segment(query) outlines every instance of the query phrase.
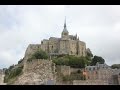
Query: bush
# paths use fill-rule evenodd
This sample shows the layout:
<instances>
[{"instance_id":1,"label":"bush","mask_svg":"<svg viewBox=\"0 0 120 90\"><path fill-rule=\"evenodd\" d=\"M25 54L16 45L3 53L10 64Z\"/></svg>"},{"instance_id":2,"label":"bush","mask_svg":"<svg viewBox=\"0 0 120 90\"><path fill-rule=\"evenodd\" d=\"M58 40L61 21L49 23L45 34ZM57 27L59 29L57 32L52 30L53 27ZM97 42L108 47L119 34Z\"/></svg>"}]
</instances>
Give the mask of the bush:
<instances>
[{"instance_id":1,"label":"bush","mask_svg":"<svg viewBox=\"0 0 120 90\"><path fill-rule=\"evenodd\" d=\"M9 67L9 71L10 70L15 67L14 66L14 65L13 65Z\"/></svg>"},{"instance_id":2,"label":"bush","mask_svg":"<svg viewBox=\"0 0 120 90\"><path fill-rule=\"evenodd\" d=\"M19 62L18 60L18 64L22 63L23 61L23 60L22 58Z\"/></svg>"},{"instance_id":3,"label":"bush","mask_svg":"<svg viewBox=\"0 0 120 90\"><path fill-rule=\"evenodd\" d=\"M41 50L37 51L26 61L32 61L34 59L48 59L48 54L45 52Z\"/></svg>"},{"instance_id":4,"label":"bush","mask_svg":"<svg viewBox=\"0 0 120 90\"><path fill-rule=\"evenodd\" d=\"M54 59L53 62L57 65L65 65L70 66L76 68L84 68L87 63L88 65L88 62L86 61L88 61L86 57L82 57L70 56L62 56L64 57L59 57Z\"/></svg>"},{"instance_id":5,"label":"bush","mask_svg":"<svg viewBox=\"0 0 120 90\"><path fill-rule=\"evenodd\" d=\"M18 76L22 73L23 66L19 67L18 67L14 69L12 69L11 72L10 70L8 74L7 72L4 78L4 82L6 83L10 81L12 79Z\"/></svg>"},{"instance_id":6,"label":"bush","mask_svg":"<svg viewBox=\"0 0 120 90\"><path fill-rule=\"evenodd\" d=\"M110 67L113 69L118 68L116 69L120 69L120 64L114 64Z\"/></svg>"}]
</instances>

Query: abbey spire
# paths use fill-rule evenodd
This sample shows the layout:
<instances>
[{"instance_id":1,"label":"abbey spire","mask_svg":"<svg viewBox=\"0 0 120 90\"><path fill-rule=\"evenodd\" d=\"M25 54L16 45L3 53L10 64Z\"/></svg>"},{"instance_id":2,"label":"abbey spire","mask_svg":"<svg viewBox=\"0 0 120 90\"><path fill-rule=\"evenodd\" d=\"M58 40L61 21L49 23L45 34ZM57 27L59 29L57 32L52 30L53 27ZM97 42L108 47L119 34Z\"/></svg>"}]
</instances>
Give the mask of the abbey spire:
<instances>
[{"instance_id":1,"label":"abbey spire","mask_svg":"<svg viewBox=\"0 0 120 90\"><path fill-rule=\"evenodd\" d=\"M66 26L66 18L65 16L64 27L64 28L61 35L62 38L68 38L69 37L69 33Z\"/></svg>"},{"instance_id":2,"label":"abbey spire","mask_svg":"<svg viewBox=\"0 0 120 90\"><path fill-rule=\"evenodd\" d=\"M65 30L66 26L66 18L65 16L64 28Z\"/></svg>"},{"instance_id":3,"label":"abbey spire","mask_svg":"<svg viewBox=\"0 0 120 90\"><path fill-rule=\"evenodd\" d=\"M64 27L63 32L68 33L67 27L66 24L66 18L65 16Z\"/></svg>"}]
</instances>

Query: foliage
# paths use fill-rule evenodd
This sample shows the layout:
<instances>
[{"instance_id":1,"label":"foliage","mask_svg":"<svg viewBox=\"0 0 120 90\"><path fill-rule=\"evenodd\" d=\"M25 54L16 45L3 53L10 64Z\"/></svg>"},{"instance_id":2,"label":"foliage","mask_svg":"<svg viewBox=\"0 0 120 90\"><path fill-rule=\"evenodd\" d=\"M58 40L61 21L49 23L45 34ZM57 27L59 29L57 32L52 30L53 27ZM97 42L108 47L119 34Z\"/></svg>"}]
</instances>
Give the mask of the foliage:
<instances>
[{"instance_id":1,"label":"foliage","mask_svg":"<svg viewBox=\"0 0 120 90\"><path fill-rule=\"evenodd\" d=\"M11 65L9 68L10 71L13 67L14 69L14 65Z\"/></svg>"},{"instance_id":2,"label":"foliage","mask_svg":"<svg viewBox=\"0 0 120 90\"><path fill-rule=\"evenodd\" d=\"M14 67L14 65L10 65L12 66L9 66L9 68L5 70L5 75L9 74L9 73Z\"/></svg>"},{"instance_id":3,"label":"foliage","mask_svg":"<svg viewBox=\"0 0 120 90\"><path fill-rule=\"evenodd\" d=\"M34 59L48 59L48 55L45 51L39 50L35 52L27 61L32 61Z\"/></svg>"},{"instance_id":4,"label":"foliage","mask_svg":"<svg viewBox=\"0 0 120 90\"><path fill-rule=\"evenodd\" d=\"M118 68L116 69L120 69L120 64L115 64L111 65L112 70L113 69Z\"/></svg>"},{"instance_id":5,"label":"foliage","mask_svg":"<svg viewBox=\"0 0 120 90\"><path fill-rule=\"evenodd\" d=\"M86 64L89 65L91 60L91 58L85 57L79 57L73 56L67 55L69 56L58 57L53 59L53 62L57 65L65 65L70 66L76 68L84 68Z\"/></svg>"},{"instance_id":6,"label":"foliage","mask_svg":"<svg viewBox=\"0 0 120 90\"><path fill-rule=\"evenodd\" d=\"M97 62L101 63L99 64L104 64L105 61L102 57L98 56L94 56L94 58L92 60L91 65L96 65Z\"/></svg>"},{"instance_id":7,"label":"foliage","mask_svg":"<svg viewBox=\"0 0 120 90\"><path fill-rule=\"evenodd\" d=\"M19 62L18 60L18 64L22 63L23 61L23 60L22 58Z\"/></svg>"},{"instance_id":8,"label":"foliage","mask_svg":"<svg viewBox=\"0 0 120 90\"><path fill-rule=\"evenodd\" d=\"M18 76L22 73L23 66L19 67L17 67L11 70L8 69L6 72L7 72L4 78L4 82L6 83L10 81L12 79ZM8 73L8 71L9 71L9 72Z\"/></svg>"}]
</instances>

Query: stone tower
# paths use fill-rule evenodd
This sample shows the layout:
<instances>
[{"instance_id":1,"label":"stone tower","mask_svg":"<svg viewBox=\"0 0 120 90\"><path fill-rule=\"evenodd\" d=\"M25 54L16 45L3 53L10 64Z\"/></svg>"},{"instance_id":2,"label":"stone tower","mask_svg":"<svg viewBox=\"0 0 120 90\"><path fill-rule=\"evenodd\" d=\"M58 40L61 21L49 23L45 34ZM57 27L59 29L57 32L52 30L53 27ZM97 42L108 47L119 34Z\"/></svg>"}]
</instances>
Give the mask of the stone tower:
<instances>
[{"instance_id":1,"label":"stone tower","mask_svg":"<svg viewBox=\"0 0 120 90\"><path fill-rule=\"evenodd\" d=\"M67 29L66 23L66 19L65 17L64 28L62 32L61 37L61 38L66 40L67 39L69 38L69 33Z\"/></svg>"}]
</instances>

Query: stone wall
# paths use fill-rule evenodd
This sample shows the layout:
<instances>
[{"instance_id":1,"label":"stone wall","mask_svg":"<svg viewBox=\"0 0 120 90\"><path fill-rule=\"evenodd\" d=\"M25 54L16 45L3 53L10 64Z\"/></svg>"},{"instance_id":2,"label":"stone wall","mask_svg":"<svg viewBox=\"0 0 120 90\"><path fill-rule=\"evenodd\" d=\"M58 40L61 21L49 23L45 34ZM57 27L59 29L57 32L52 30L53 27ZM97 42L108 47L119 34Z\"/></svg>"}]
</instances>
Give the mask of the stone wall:
<instances>
[{"instance_id":1,"label":"stone wall","mask_svg":"<svg viewBox=\"0 0 120 90\"><path fill-rule=\"evenodd\" d=\"M73 83L73 85L108 85L108 82L105 82L101 80L84 80L86 81L82 80L74 80Z\"/></svg>"},{"instance_id":2,"label":"stone wall","mask_svg":"<svg viewBox=\"0 0 120 90\"><path fill-rule=\"evenodd\" d=\"M120 86L120 75L118 75L118 83Z\"/></svg>"},{"instance_id":3,"label":"stone wall","mask_svg":"<svg viewBox=\"0 0 120 90\"><path fill-rule=\"evenodd\" d=\"M3 73L1 69L0 72L0 85L3 81L3 78L2 77Z\"/></svg>"},{"instance_id":4,"label":"stone wall","mask_svg":"<svg viewBox=\"0 0 120 90\"><path fill-rule=\"evenodd\" d=\"M73 72L79 72L77 71L82 69L78 68L72 68L71 66L70 71Z\"/></svg>"},{"instance_id":5,"label":"stone wall","mask_svg":"<svg viewBox=\"0 0 120 90\"><path fill-rule=\"evenodd\" d=\"M65 76L66 75L70 75L71 71L70 70L70 66L60 66L60 72Z\"/></svg>"},{"instance_id":6,"label":"stone wall","mask_svg":"<svg viewBox=\"0 0 120 90\"><path fill-rule=\"evenodd\" d=\"M52 61L46 60L36 59L30 62L25 63L24 68L23 74L16 80L14 84L17 85L38 85L45 84L50 80L56 81L55 80L54 75L54 71L53 66L54 68Z\"/></svg>"},{"instance_id":7,"label":"stone wall","mask_svg":"<svg viewBox=\"0 0 120 90\"><path fill-rule=\"evenodd\" d=\"M24 59L26 59L30 58L31 55L42 47L41 46L40 44L29 44L26 50L25 54Z\"/></svg>"}]
</instances>

